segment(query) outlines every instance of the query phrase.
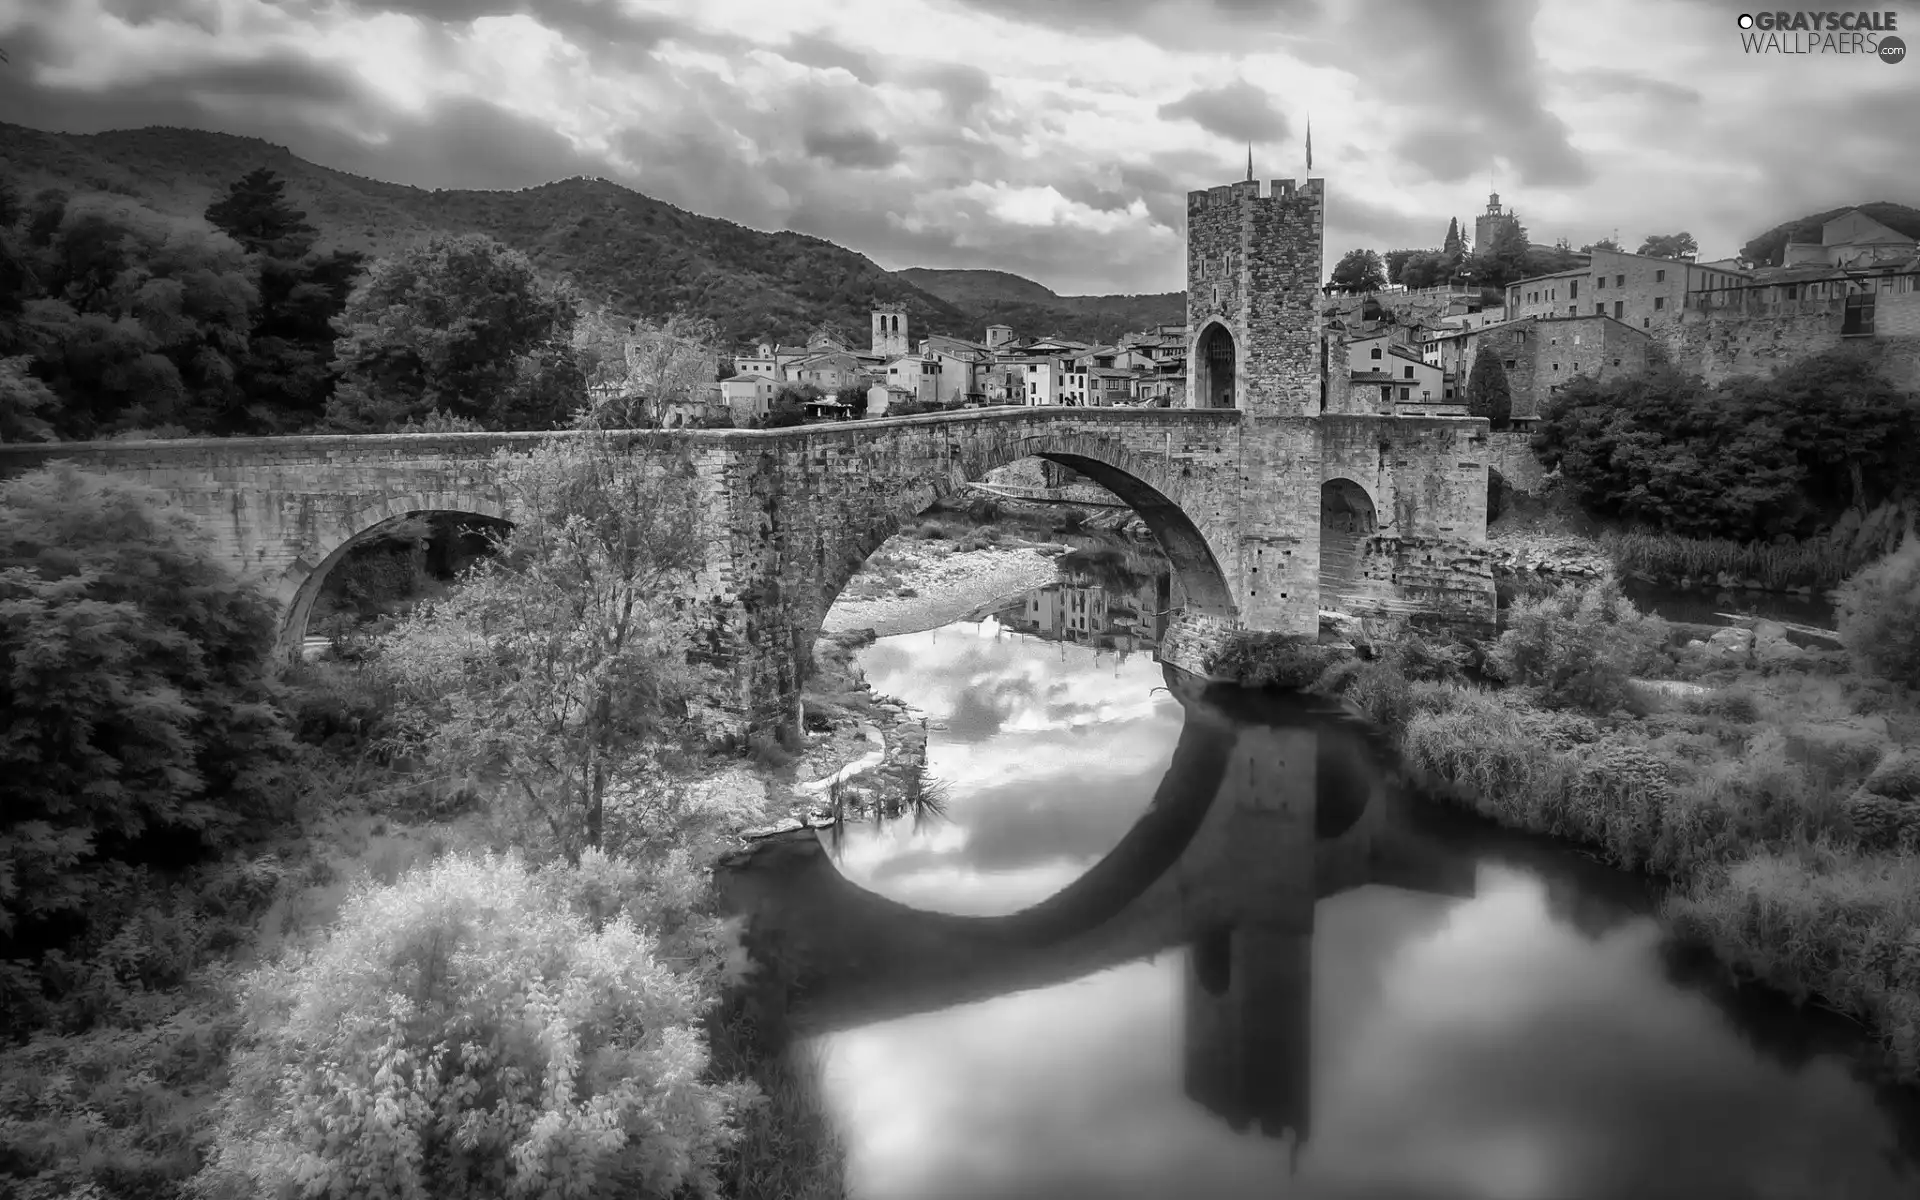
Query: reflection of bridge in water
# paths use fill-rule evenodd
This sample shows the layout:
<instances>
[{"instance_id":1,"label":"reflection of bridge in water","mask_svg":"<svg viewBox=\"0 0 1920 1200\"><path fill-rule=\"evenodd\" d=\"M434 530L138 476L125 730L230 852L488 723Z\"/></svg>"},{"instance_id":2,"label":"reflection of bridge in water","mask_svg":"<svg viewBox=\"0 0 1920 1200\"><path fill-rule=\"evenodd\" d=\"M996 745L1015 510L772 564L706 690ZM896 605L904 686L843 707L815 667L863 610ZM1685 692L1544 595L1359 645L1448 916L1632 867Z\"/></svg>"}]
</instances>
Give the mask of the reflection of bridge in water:
<instances>
[{"instance_id":1,"label":"reflection of bridge in water","mask_svg":"<svg viewBox=\"0 0 1920 1200\"><path fill-rule=\"evenodd\" d=\"M1457 896L1472 895L1472 866L1431 846L1391 817L1387 789L1362 736L1337 713L1301 707L1277 714L1274 699L1202 684L1169 669L1168 684L1186 712L1174 757L1146 813L1114 849L1071 886L1030 908L1001 917L970 917L917 910L870 892L842 876L815 834L767 843L726 882L736 909L752 916L755 942L779 963L789 983L788 1015L797 1034L845 1029L1066 982L1177 947L1189 948L1184 994L1187 1093L1242 1131L1255 1123L1270 1137L1309 1129L1311 950L1316 900L1374 883Z\"/></svg>"}]
</instances>

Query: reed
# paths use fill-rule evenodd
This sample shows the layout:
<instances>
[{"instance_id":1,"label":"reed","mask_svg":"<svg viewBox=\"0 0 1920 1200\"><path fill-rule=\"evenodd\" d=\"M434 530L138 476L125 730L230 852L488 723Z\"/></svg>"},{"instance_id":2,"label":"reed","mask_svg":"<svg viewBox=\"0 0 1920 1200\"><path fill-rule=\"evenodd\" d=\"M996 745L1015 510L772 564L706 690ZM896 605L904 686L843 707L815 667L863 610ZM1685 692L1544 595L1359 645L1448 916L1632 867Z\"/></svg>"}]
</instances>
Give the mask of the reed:
<instances>
[{"instance_id":1,"label":"reed","mask_svg":"<svg viewBox=\"0 0 1920 1200\"><path fill-rule=\"evenodd\" d=\"M1780 590L1798 587L1821 589L1834 586L1875 555L1872 550L1820 538L1787 543L1740 542L1727 539L1691 539L1663 533L1632 532L1604 534L1600 543L1621 571L1639 571L1659 579L1717 580L1724 576L1736 582L1754 582L1765 588Z\"/></svg>"}]
</instances>

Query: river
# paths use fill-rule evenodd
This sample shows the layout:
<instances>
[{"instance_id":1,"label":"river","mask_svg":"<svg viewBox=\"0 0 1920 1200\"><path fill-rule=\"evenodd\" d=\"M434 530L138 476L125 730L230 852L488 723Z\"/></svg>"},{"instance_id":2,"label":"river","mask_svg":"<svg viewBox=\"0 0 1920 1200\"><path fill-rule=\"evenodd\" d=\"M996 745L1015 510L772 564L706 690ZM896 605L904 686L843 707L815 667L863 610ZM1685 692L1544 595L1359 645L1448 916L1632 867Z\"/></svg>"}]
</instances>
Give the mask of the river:
<instances>
[{"instance_id":1,"label":"river","mask_svg":"<svg viewBox=\"0 0 1920 1200\"><path fill-rule=\"evenodd\" d=\"M1369 731L1325 705L1195 684L1154 662L1159 587L1129 591L1055 585L1009 605L991 619L878 640L860 660L874 687L929 714L929 770L948 789L944 819L851 827L833 846L809 834L769 848L747 872L757 926L783 962L792 1032L822 1049L825 1103L848 1144L851 1194L871 1200L959 1200L974 1197L1389 1197L1573 1200L1589 1197L1912 1197L1920 1193L1920 1117L1911 1094L1860 1079L1853 1028L1726 982L1661 943L1653 887L1560 845L1503 831L1404 790Z\"/></svg>"}]
</instances>

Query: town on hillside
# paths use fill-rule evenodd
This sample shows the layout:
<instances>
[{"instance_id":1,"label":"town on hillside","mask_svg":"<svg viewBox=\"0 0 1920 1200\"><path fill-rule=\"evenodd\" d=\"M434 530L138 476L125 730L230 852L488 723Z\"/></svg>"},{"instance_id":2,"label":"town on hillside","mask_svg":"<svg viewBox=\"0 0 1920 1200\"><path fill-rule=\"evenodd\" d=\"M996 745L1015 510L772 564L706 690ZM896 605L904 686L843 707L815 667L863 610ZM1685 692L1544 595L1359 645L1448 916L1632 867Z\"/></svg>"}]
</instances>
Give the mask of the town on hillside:
<instances>
[{"instance_id":1,"label":"town on hillside","mask_svg":"<svg viewBox=\"0 0 1920 1200\"><path fill-rule=\"evenodd\" d=\"M1738 374L1759 373L1850 343L1875 341L1902 348L1887 359L1893 375L1911 386L1920 375L1920 243L1855 208L1825 221L1818 241L1788 242L1778 265L1628 252L1596 245L1580 253L1557 248L1571 268L1515 280L1499 291L1460 281L1425 287L1388 286L1348 292L1327 284L1320 331L1326 364L1321 408L1328 413L1465 417L1475 363L1494 363L1506 378L1511 410L1500 418L1521 429L1538 421L1552 395L1579 376L1600 380L1637 372L1662 359L1713 384ZM784 398L797 420L826 421L988 406L1184 407L1191 333L1185 324L1161 324L1100 346L1049 335L1022 337L1006 324L988 325L979 341L943 334L915 337L903 307L874 307L868 346L850 346L842 334L823 327L802 346L763 342L736 350L709 385L664 406L657 416L663 426L763 425ZM1475 245L1489 245L1518 220L1495 193L1475 223Z\"/></svg>"}]
</instances>

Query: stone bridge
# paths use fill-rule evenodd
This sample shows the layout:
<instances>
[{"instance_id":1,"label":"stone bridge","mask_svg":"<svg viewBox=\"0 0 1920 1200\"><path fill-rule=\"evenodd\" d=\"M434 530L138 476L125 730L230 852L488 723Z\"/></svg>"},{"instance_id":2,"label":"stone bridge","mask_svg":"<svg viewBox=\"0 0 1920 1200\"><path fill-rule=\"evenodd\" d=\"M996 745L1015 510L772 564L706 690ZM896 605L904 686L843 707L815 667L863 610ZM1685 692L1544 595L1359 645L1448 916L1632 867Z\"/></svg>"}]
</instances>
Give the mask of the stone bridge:
<instances>
[{"instance_id":1,"label":"stone bridge","mask_svg":"<svg viewBox=\"0 0 1920 1200\"><path fill-rule=\"evenodd\" d=\"M912 909L856 886L839 873L817 834L807 831L760 844L722 875L733 909L748 915L755 956L772 965L767 1002L801 1035L852 1027L1059 983L1170 950L1186 951L1187 1090L1240 1127L1256 1118L1274 1134L1281 1126L1305 1133L1311 948L1316 900L1373 883L1463 897L1474 891L1472 860L1440 849L1415 830L1403 797L1388 795L1368 742L1343 713L1200 683L1172 668L1166 675L1187 716L1176 752L1148 810L1116 847L1071 886L1036 906L1002 917L964 917Z\"/></svg>"},{"instance_id":2,"label":"stone bridge","mask_svg":"<svg viewBox=\"0 0 1920 1200\"><path fill-rule=\"evenodd\" d=\"M1168 660L1205 675L1217 651L1240 630L1316 635L1323 607L1488 626L1493 619L1493 587L1485 550L1487 425L1483 420L1356 415L1277 416L1254 410L1021 407L755 431L677 431L645 435L652 452L686 452L698 467L710 553L688 606L697 642L736 682L726 707L746 726L791 731L814 640L834 599L869 554L931 504L1001 466L1032 455L1057 462L1106 487L1139 513L1171 559L1188 602L1164 648ZM551 433L312 436L0 446L0 478L60 460L153 485L203 520L225 558L262 581L285 607L281 651L295 654L323 579L356 543L408 514L443 511L514 520L513 501L503 486L502 457L528 452Z\"/></svg>"}]
</instances>

